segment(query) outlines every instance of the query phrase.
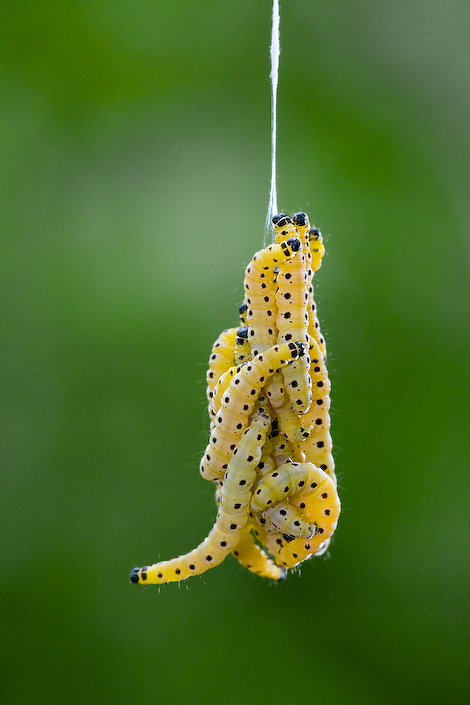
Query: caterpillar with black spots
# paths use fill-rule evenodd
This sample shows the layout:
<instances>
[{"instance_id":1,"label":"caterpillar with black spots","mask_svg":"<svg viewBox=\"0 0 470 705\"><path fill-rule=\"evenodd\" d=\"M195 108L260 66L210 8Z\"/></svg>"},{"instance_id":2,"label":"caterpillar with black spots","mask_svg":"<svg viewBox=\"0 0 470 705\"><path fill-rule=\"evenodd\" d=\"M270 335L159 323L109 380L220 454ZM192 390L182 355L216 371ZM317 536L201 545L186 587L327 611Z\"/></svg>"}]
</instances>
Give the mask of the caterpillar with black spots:
<instances>
[{"instance_id":1,"label":"caterpillar with black spots","mask_svg":"<svg viewBox=\"0 0 470 705\"><path fill-rule=\"evenodd\" d=\"M214 389L221 375L229 369L234 363L234 351L237 332L236 328L224 329L213 345L209 359L209 368L206 375L207 387L207 396L209 404L209 415L211 415L211 403Z\"/></svg>"},{"instance_id":2,"label":"caterpillar with black spots","mask_svg":"<svg viewBox=\"0 0 470 705\"><path fill-rule=\"evenodd\" d=\"M301 242L298 237L293 236L277 242L256 253L245 271L244 288L247 307L246 318L249 329L248 338L253 356L267 349L277 342L277 334L275 326L277 312L275 300L275 268L280 267L300 250Z\"/></svg>"},{"instance_id":3,"label":"caterpillar with black spots","mask_svg":"<svg viewBox=\"0 0 470 705\"><path fill-rule=\"evenodd\" d=\"M252 519L255 523L260 540L280 567L292 568L323 549L324 542L330 539L336 528L341 507L335 484L332 478L312 463L288 463L262 478L252 497ZM286 500L299 511L300 516L308 523L316 525L315 535L310 538L290 538L271 525L267 531L267 519L262 514L269 506Z\"/></svg>"},{"instance_id":4,"label":"caterpillar with black spots","mask_svg":"<svg viewBox=\"0 0 470 705\"><path fill-rule=\"evenodd\" d=\"M301 418L302 423L313 431L296 447L303 452L308 460L318 466L335 480L334 465L332 454L332 442L330 432L330 396L331 386L326 365L319 346L315 338L310 338L310 350L311 358L310 373L312 380L313 395L311 407Z\"/></svg>"},{"instance_id":5,"label":"caterpillar with black spots","mask_svg":"<svg viewBox=\"0 0 470 705\"><path fill-rule=\"evenodd\" d=\"M256 356L248 363L239 368L231 380L220 402L220 409L216 413L209 443L205 451L200 464L200 472L205 479L214 480L221 478L228 466L230 459L239 439L247 425L249 417L260 394L268 379L278 370L290 364L292 360L305 355L305 347L302 342L298 341L275 346Z\"/></svg>"},{"instance_id":6,"label":"caterpillar with black spots","mask_svg":"<svg viewBox=\"0 0 470 705\"><path fill-rule=\"evenodd\" d=\"M277 308L276 327L278 332L277 343L299 340L308 344L308 315L305 310L308 299L308 282L306 260L302 247L296 254L281 266L277 279L276 302ZM301 413L307 410L311 403L311 382L308 370L309 366L309 359L306 355L302 360L298 360L290 369L285 371L284 377L285 389L294 408ZM294 233L298 234L296 227L288 216L282 214L273 217L274 228L277 241L290 236ZM278 408L279 404L272 400L273 405Z\"/></svg>"},{"instance_id":7,"label":"caterpillar with black spots","mask_svg":"<svg viewBox=\"0 0 470 705\"><path fill-rule=\"evenodd\" d=\"M258 576L278 581L284 579L286 576L285 570L276 565L275 563L260 546L257 545L252 532L252 527L249 525L242 530L240 540L236 547L231 554L246 568Z\"/></svg>"},{"instance_id":8,"label":"caterpillar with black spots","mask_svg":"<svg viewBox=\"0 0 470 705\"><path fill-rule=\"evenodd\" d=\"M326 357L326 348L324 339L321 333L314 298L314 292L311 280L314 274L321 266L322 258L325 253L321 232L316 228L311 226L307 215L302 212L297 212L292 218L301 240L303 249L307 264L307 280L310 282L308 288L307 308L308 322L308 334L316 339L321 349L323 357Z\"/></svg>"},{"instance_id":9,"label":"caterpillar with black spots","mask_svg":"<svg viewBox=\"0 0 470 705\"><path fill-rule=\"evenodd\" d=\"M240 540L243 531L248 524L248 509L250 504L252 486L256 479L256 467L261 456L261 450L270 427L270 417L260 412L252 421L250 427L246 429L229 463L222 487L221 499L215 523L208 536L199 546L188 553L168 561L161 561L153 565L134 569L131 573L131 582L145 584L159 584L183 580L191 576L200 574L221 563L230 552L234 551Z\"/></svg>"}]
</instances>

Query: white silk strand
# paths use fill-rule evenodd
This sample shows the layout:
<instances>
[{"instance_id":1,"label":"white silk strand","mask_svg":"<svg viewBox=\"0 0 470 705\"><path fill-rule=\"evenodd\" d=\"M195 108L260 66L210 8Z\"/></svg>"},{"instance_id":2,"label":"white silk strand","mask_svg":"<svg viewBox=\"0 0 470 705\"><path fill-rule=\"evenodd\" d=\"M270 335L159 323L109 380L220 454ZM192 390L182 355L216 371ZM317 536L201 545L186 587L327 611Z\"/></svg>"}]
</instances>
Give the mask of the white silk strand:
<instances>
[{"instance_id":1,"label":"white silk strand","mask_svg":"<svg viewBox=\"0 0 470 705\"><path fill-rule=\"evenodd\" d=\"M276 167L277 118L277 95L279 66L280 46L280 34L279 29L280 25L279 4L279 0L273 0L272 25L271 46L270 50L271 60L271 74L270 74L272 90L271 119L271 185L268 209L266 220L266 233L272 232L273 228L272 221L272 216L278 213L277 206Z\"/></svg>"}]
</instances>

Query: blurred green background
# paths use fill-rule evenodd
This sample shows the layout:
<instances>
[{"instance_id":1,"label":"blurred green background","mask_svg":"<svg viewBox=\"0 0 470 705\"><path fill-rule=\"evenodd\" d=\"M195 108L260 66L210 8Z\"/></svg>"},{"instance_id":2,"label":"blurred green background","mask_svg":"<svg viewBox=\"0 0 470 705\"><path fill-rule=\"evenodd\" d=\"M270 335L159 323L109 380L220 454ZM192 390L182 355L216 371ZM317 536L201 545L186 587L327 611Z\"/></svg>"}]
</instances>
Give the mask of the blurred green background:
<instances>
[{"instance_id":1,"label":"blurred green background","mask_svg":"<svg viewBox=\"0 0 470 705\"><path fill-rule=\"evenodd\" d=\"M328 253L316 280L316 297L328 347L333 391L333 429L343 512L329 556L308 562L280 586L261 581L230 558L220 567L186 583L143 589L127 582L130 569L190 550L207 534L215 515L212 487L198 476L198 461L207 439L205 368L212 342L223 328L237 323L244 267L262 244L270 175L269 1L71 0L66 3L4 0L0 7L1 130L2 446L2 514L3 700L14 703L244 703L468 703L468 503L468 238L469 6L465 1L284 0L281 9L282 47L279 94L279 208L291 212L303 208L324 233Z\"/></svg>"}]
</instances>

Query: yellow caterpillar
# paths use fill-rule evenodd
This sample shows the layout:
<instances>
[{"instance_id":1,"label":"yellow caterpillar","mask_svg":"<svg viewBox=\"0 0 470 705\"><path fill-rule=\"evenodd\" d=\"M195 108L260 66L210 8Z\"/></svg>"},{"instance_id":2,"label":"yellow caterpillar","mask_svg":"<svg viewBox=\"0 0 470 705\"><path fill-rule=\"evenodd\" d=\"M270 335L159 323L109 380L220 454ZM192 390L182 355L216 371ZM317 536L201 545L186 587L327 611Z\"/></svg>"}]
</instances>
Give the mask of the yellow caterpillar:
<instances>
[{"instance_id":1,"label":"yellow caterpillar","mask_svg":"<svg viewBox=\"0 0 470 705\"><path fill-rule=\"evenodd\" d=\"M268 578L278 581L285 578L285 571L275 564L273 560L266 554L266 552L257 545L249 524L242 532L239 542L232 553L243 566L261 577Z\"/></svg>"},{"instance_id":2,"label":"yellow caterpillar","mask_svg":"<svg viewBox=\"0 0 470 705\"><path fill-rule=\"evenodd\" d=\"M158 584L183 580L191 576L200 574L221 563L229 553L235 549L248 522L248 509L251 497L251 488L256 479L256 467L261 456L261 449L270 427L270 417L260 413L245 432L229 463L222 490L221 500L216 521L207 538L195 549L172 560L159 562L153 565L134 569L131 574L131 582L146 584Z\"/></svg>"},{"instance_id":3,"label":"yellow caterpillar","mask_svg":"<svg viewBox=\"0 0 470 705\"><path fill-rule=\"evenodd\" d=\"M276 298L277 310L276 325L278 333L277 342L282 343L294 339L308 343L308 315L305 309L308 298L308 285L306 259L302 249L294 256L283 264L278 274ZM300 412L306 411L311 403L311 382L308 370L309 364L308 356L301 360L297 361L284 377L285 387L294 409ZM293 232L298 233L289 216L280 215L273 218L276 240L290 236Z\"/></svg>"},{"instance_id":4,"label":"yellow caterpillar","mask_svg":"<svg viewBox=\"0 0 470 705\"><path fill-rule=\"evenodd\" d=\"M307 264L307 278L309 283L313 275L320 268L322 259L325 252L321 232L315 227L311 228L308 217L304 212L297 212L292 218L300 237ZM319 321L317 317L316 306L313 296L313 285L310 283L308 289L307 310L308 318L308 334L316 339L325 358L326 356L326 350L325 343L320 331Z\"/></svg>"},{"instance_id":5,"label":"yellow caterpillar","mask_svg":"<svg viewBox=\"0 0 470 705\"><path fill-rule=\"evenodd\" d=\"M307 459L335 479L333 458L331 453L332 445L330 430L330 396L331 386L326 367L320 348L315 339L311 338L310 343L311 363L310 368L313 390L313 397L310 409L301 418L304 425L313 430L298 446L299 450L303 451Z\"/></svg>"},{"instance_id":6,"label":"yellow caterpillar","mask_svg":"<svg viewBox=\"0 0 470 705\"><path fill-rule=\"evenodd\" d=\"M236 343L234 353L235 359L235 363L237 366L251 359L251 350L248 339L249 326L242 326L237 331Z\"/></svg>"},{"instance_id":7,"label":"yellow caterpillar","mask_svg":"<svg viewBox=\"0 0 470 705\"><path fill-rule=\"evenodd\" d=\"M269 502L273 504L288 499L291 505L299 510L301 515L306 521L316 525L316 534L311 538L298 538L292 539L275 530L267 532L265 518L255 512L253 517L260 540L273 557L276 564L285 568L292 568L322 549L324 542L330 538L336 527L340 511L340 504L334 481L328 475L311 463L294 464L290 463L279 468L274 472L262 478L253 496L252 507L254 512L264 511Z\"/></svg>"},{"instance_id":8,"label":"yellow caterpillar","mask_svg":"<svg viewBox=\"0 0 470 705\"><path fill-rule=\"evenodd\" d=\"M291 237L269 246L263 250L256 253L245 271L244 287L247 306L246 318L249 326L249 340L253 356L266 349L276 343L277 335L275 326L276 316L275 291L274 285L275 281L275 268L294 256L301 249L301 241L296 237Z\"/></svg>"},{"instance_id":9,"label":"yellow caterpillar","mask_svg":"<svg viewBox=\"0 0 470 705\"><path fill-rule=\"evenodd\" d=\"M214 480L222 477L237 443L248 423L248 419L267 379L273 375L276 370L289 364L292 360L305 355L305 346L300 342L274 346L253 358L253 360L239 368L231 380L224 395L221 397L220 408L215 417L210 440L200 464L200 472L205 479Z\"/></svg>"},{"instance_id":10,"label":"yellow caterpillar","mask_svg":"<svg viewBox=\"0 0 470 705\"><path fill-rule=\"evenodd\" d=\"M211 414L211 400L213 395L213 391L217 382L221 375L229 369L234 364L234 349L237 332L237 328L230 328L223 331L214 343L209 359L209 368L206 375L207 385L207 396L209 404L209 414Z\"/></svg>"}]
</instances>

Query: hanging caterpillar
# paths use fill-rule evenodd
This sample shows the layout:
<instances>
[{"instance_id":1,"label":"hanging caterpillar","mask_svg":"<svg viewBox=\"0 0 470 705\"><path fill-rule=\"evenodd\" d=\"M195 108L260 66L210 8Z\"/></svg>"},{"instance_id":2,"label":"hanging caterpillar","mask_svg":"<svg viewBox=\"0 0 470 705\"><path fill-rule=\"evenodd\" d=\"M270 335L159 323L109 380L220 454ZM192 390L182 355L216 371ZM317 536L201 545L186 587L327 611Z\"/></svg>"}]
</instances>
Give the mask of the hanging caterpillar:
<instances>
[{"instance_id":1,"label":"hanging caterpillar","mask_svg":"<svg viewBox=\"0 0 470 705\"><path fill-rule=\"evenodd\" d=\"M246 318L249 328L248 337L253 356L266 349L276 343L277 336L275 326L276 317L275 288L275 269L294 256L301 249L301 241L296 237L291 237L269 246L263 250L256 253L245 271L244 287L247 307Z\"/></svg>"},{"instance_id":2,"label":"hanging caterpillar","mask_svg":"<svg viewBox=\"0 0 470 705\"><path fill-rule=\"evenodd\" d=\"M297 212L292 219L300 236L307 265L307 279L309 283L313 275L320 268L322 259L325 252L321 232L315 227L311 228L308 217L304 212ZM310 282L308 289L307 310L308 320L308 334L316 339L322 352L323 357L326 357L326 349L324 339L321 334L320 327L316 312L316 305L313 296L313 286Z\"/></svg>"},{"instance_id":3,"label":"hanging caterpillar","mask_svg":"<svg viewBox=\"0 0 470 705\"><path fill-rule=\"evenodd\" d=\"M277 280L276 302L277 308L276 326L278 331L277 342L282 343L294 339L308 343L308 315L305 309L305 305L308 300L308 291L306 259L302 247L294 257L285 262L284 266L280 268ZM284 377L285 388L293 406L298 412L304 412L309 408L311 401L311 381L308 371L309 363L308 356L296 362ZM294 232L299 233L288 216L281 214L273 218L274 227L277 240L291 236ZM273 404L278 407L274 400Z\"/></svg>"},{"instance_id":4,"label":"hanging caterpillar","mask_svg":"<svg viewBox=\"0 0 470 705\"><path fill-rule=\"evenodd\" d=\"M229 553L235 549L240 540L241 535L248 522L248 509L251 497L251 488L256 478L256 467L261 456L261 450L270 426L270 417L260 413L252 422L250 426L244 433L230 461L224 480L220 505L215 523L206 539L195 549L172 560L159 562L153 565L134 569L131 573L131 582L146 584L158 584L183 580L193 575L198 575L221 563Z\"/></svg>"}]
</instances>

